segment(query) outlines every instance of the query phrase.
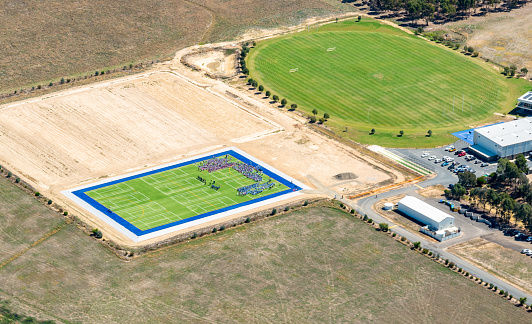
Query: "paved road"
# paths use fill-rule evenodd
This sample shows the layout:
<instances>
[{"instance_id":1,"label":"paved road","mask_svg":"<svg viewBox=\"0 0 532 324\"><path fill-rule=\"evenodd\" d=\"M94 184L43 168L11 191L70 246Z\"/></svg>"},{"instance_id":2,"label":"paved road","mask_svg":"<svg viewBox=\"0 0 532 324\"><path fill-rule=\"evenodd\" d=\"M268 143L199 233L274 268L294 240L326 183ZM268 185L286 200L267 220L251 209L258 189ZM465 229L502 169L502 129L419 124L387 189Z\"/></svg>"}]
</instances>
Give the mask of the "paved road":
<instances>
[{"instance_id":1,"label":"paved road","mask_svg":"<svg viewBox=\"0 0 532 324\"><path fill-rule=\"evenodd\" d=\"M426 187L438 184L442 184L446 186L451 183L457 183L457 176L441 168L443 170L437 170L435 178L416 184L381 193L376 196L371 196L363 198L356 202L343 198L331 189L321 184L314 178L309 180L315 184L319 190L333 198L334 197L343 202L344 204L353 208L360 214L366 214L377 223L387 223L390 227L394 226L391 231L405 237L410 241L414 242L419 241L422 247L426 248L435 253L439 254L442 258L450 260L466 271L473 275L506 291L517 298L525 297L532 302L532 296L524 292L510 284L480 269L457 256L446 251L446 248L451 245L469 240L478 237L486 238L485 239L519 251L526 244L531 247L529 243L511 241L512 239L504 236L499 230L489 228L484 224L473 221L457 213L453 214L456 220L456 224L462 228L463 234L459 237L448 241L435 243L435 242L425 240L422 233L415 234L389 221L379 214L373 211L371 207L378 201L387 198L401 194L406 194L416 196L430 203L430 199L419 196L415 191L421 187ZM436 203L436 199L432 199L431 204L438 208L442 209L446 208L444 206Z\"/></svg>"}]
</instances>

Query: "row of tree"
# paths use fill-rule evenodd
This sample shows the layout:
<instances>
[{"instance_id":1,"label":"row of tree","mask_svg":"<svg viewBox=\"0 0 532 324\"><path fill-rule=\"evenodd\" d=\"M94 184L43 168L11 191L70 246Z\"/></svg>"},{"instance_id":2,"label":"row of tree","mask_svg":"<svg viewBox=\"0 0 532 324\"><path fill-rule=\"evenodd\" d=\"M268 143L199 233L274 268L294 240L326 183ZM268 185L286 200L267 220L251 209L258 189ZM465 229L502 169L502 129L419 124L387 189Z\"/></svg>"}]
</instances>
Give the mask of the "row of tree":
<instances>
[{"instance_id":1,"label":"row of tree","mask_svg":"<svg viewBox=\"0 0 532 324\"><path fill-rule=\"evenodd\" d=\"M495 210L495 214L504 223L509 223L512 216L516 223L520 221L528 230L532 231L532 187L526 175L528 171L527 159L521 154L516 157L515 163L503 158L498 161L497 171L491 174L488 178L482 177L476 178L475 174L470 172L466 172L459 174L459 181L447 194L456 198L465 196L469 189L469 198L472 204L485 210Z\"/></svg>"},{"instance_id":2,"label":"row of tree","mask_svg":"<svg viewBox=\"0 0 532 324\"><path fill-rule=\"evenodd\" d=\"M468 16L475 12L479 9L485 11L489 10L489 8L495 9L502 4L502 0L411 0L367 0L363 2L366 2L372 10L388 12L392 12L395 15L406 15L411 21L415 22L421 19L425 20L427 25L429 21L436 19L443 20L453 18L457 16ZM505 5L510 9L516 8L526 4L530 0L506 0Z\"/></svg>"}]
</instances>

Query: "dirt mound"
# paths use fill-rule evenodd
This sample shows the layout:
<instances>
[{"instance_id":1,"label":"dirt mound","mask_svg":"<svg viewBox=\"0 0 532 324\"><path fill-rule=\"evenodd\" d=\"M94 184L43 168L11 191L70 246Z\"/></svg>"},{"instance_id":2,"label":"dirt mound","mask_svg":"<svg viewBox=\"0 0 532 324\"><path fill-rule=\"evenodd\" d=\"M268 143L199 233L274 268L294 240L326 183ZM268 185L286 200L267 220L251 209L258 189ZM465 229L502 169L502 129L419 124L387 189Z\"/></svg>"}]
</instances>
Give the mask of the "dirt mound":
<instances>
[{"instance_id":1,"label":"dirt mound","mask_svg":"<svg viewBox=\"0 0 532 324\"><path fill-rule=\"evenodd\" d=\"M339 180L350 180L358 178L358 176L357 175L353 173L348 172L346 173L339 173L333 177Z\"/></svg>"}]
</instances>

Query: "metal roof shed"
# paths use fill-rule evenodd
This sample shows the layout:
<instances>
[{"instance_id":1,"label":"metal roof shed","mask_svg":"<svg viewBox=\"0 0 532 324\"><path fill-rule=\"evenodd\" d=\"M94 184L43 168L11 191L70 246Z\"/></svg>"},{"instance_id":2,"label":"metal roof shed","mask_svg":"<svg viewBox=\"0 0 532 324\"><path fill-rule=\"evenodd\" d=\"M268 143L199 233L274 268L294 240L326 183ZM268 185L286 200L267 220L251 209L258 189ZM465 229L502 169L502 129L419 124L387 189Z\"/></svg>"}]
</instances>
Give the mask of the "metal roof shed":
<instances>
[{"instance_id":1,"label":"metal roof shed","mask_svg":"<svg viewBox=\"0 0 532 324\"><path fill-rule=\"evenodd\" d=\"M398 202L398 210L410 217L411 217L427 225L431 231L436 231L443 230L449 228L454 227L454 217L426 203L415 197L410 196L406 196Z\"/></svg>"}]
</instances>

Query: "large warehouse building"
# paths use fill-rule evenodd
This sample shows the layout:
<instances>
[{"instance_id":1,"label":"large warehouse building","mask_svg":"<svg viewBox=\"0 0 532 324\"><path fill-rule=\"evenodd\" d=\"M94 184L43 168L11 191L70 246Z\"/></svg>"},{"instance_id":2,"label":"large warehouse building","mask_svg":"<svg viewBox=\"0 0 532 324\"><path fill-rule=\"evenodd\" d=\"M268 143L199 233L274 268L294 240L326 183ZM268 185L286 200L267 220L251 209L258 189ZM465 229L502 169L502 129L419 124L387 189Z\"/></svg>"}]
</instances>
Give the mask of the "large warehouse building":
<instances>
[{"instance_id":1,"label":"large warehouse building","mask_svg":"<svg viewBox=\"0 0 532 324\"><path fill-rule=\"evenodd\" d=\"M410 196L406 196L398 202L398 210L408 216L426 225L420 231L441 241L455 237L460 235L460 230L455 225L455 221L454 217L426 203L415 197Z\"/></svg>"},{"instance_id":2,"label":"large warehouse building","mask_svg":"<svg viewBox=\"0 0 532 324\"><path fill-rule=\"evenodd\" d=\"M518 119L514 121L502 123L480 128L474 130L473 140L474 144L469 147L470 151L482 160L490 161L494 161L500 158L514 159L519 154L526 154L532 151L532 117Z\"/></svg>"},{"instance_id":3,"label":"large warehouse building","mask_svg":"<svg viewBox=\"0 0 532 324\"><path fill-rule=\"evenodd\" d=\"M528 91L528 92L518 98L518 103L516 108L521 112L524 112L528 114L532 113L532 91Z\"/></svg>"}]
</instances>

